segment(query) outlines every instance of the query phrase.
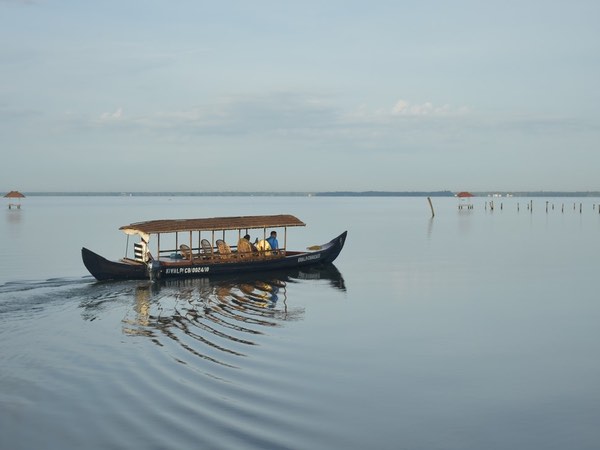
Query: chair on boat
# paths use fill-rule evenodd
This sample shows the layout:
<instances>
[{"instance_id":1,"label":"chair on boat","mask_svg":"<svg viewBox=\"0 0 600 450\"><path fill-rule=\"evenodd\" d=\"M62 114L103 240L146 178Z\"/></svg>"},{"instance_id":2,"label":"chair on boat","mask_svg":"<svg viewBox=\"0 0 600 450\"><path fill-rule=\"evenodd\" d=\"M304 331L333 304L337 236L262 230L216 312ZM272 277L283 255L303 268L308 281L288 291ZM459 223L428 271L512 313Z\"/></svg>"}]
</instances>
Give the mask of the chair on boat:
<instances>
[{"instance_id":1,"label":"chair on boat","mask_svg":"<svg viewBox=\"0 0 600 450\"><path fill-rule=\"evenodd\" d=\"M247 239L243 238L240 238L237 245L237 250L239 255L243 257L244 256L249 256L252 252L252 248L250 243Z\"/></svg>"},{"instance_id":2,"label":"chair on boat","mask_svg":"<svg viewBox=\"0 0 600 450\"><path fill-rule=\"evenodd\" d=\"M212 255L213 253L213 248L211 243L206 239L202 239L201 242L202 253L209 255Z\"/></svg>"},{"instance_id":3,"label":"chair on boat","mask_svg":"<svg viewBox=\"0 0 600 450\"><path fill-rule=\"evenodd\" d=\"M190 247L184 244L181 244L180 247L180 252L183 258L186 259L191 259L192 255L192 253Z\"/></svg>"},{"instance_id":4,"label":"chair on boat","mask_svg":"<svg viewBox=\"0 0 600 450\"><path fill-rule=\"evenodd\" d=\"M201 242L201 247L202 251L200 256L206 258L211 258L213 255L213 248L211 243L206 239L202 239Z\"/></svg>"},{"instance_id":5,"label":"chair on boat","mask_svg":"<svg viewBox=\"0 0 600 450\"><path fill-rule=\"evenodd\" d=\"M224 240L220 239L219 238L216 242L218 250L219 255L221 255L221 257L229 257L233 255L229 246Z\"/></svg>"}]
</instances>

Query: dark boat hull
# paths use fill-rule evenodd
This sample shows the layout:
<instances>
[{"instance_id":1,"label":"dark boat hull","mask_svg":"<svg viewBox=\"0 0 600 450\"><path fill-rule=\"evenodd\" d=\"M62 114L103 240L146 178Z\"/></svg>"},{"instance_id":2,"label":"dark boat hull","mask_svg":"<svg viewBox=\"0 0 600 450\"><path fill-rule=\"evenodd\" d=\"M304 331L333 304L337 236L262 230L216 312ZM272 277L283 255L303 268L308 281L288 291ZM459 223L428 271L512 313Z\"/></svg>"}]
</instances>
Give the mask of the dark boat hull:
<instances>
[{"instance_id":1,"label":"dark boat hull","mask_svg":"<svg viewBox=\"0 0 600 450\"><path fill-rule=\"evenodd\" d=\"M148 279L163 279L183 277L204 277L214 275L222 275L299 268L314 265L333 262L341 251L345 243L347 233L346 231L328 243L321 246L319 250L299 253L295 252L280 258L250 259L246 261L242 259L223 261L202 261L176 265L161 264L160 261L154 261L150 264L110 261L86 248L82 248L82 257L84 264L88 270L97 280Z\"/></svg>"},{"instance_id":2,"label":"dark boat hull","mask_svg":"<svg viewBox=\"0 0 600 450\"><path fill-rule=\"evenodd\" d=\"M149 274L148 269L146 265L142 263L132 264L134 263L125 263L118 261L110 261L99 255L84 247L82 250L82 259L84 264L90 273L98 280L117 280L140 279L149 279Z\"/></svg>"}]
</instances>

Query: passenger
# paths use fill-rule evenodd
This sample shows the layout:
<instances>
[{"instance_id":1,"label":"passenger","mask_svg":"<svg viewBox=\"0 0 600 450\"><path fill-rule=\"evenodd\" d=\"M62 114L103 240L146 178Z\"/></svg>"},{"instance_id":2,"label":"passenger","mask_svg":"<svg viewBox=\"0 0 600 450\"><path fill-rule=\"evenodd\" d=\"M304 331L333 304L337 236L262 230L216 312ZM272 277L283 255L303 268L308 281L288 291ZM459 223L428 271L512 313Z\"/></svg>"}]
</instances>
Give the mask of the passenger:
<instances>
[{"instance_id":1,"label":"passenger","mask_svg":"<svg viewBox=\"0 0 600 450\"><path fill-rule=\"evenodd\" d=\"M271 248L271 249L275 250L279 249L276 231L271 231L270 236L267 240Z\"/></svg>"},{"instance_id":2,"label":"passenger","mask_svg":"<svg viewBox=\"0 0 600 450\"><path fill-rule=\"evenodd\" d=\"M250 235L246 234L244 237L239 239L237 246L238 253L250 253L256 251L256 249L254 245L250 242Z\"/></svg>"},{"instance_id":3,"label":"passenger","mask_svg":"<svg viewBox=\"0 0 600 450\"><path fill-rule=\"evenodd\" d=\"M255 243L252 243L250 240L251 239L249 234L247 234L243 237L250 243L250 246L253 252L257 252L257 249L255 245L256 242L258 242L258 239L255 240Z\"/></svg>"},{"instance_id":4,"label":"passenger","mask_svg":"<svg viewBox=\"0 0 600 450\"><path fill-rule=\"evenodd\" d=\"M270 254L271 247L268 241L263 239L264 240L261 240L256 243L256 247L257 251L264 255Z\"/></svg>"}]
</instances>

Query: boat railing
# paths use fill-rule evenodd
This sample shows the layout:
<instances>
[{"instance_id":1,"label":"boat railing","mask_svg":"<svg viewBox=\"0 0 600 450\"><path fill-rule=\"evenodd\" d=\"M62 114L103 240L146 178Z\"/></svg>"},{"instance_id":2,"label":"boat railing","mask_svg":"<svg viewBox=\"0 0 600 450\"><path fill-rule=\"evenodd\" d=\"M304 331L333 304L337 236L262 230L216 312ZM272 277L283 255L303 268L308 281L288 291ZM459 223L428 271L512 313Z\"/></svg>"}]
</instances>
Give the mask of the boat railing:
<instances>
[{"instance_id":1,"label":"boat railing","mask_svg":"<svg viewBox=\"0 0 600 450\"><path fill-rule=\"evenodd\" d=\"M208 261L219 260L226 260L255 259L260 259L282 257L286 255L286 249L282 248L275 250L254 250L250 252L239 252L236 246L231 246L231 253L220 253L218 247L212 247L212 253L208 253L201 247L192 247L185 255L178 249L161 249L159 253L159 259L163 261L187 261L191 260L195 261L202 260ZM137 247L136 249L136 260L137 258Z\"/></svg>"}]
</instances>

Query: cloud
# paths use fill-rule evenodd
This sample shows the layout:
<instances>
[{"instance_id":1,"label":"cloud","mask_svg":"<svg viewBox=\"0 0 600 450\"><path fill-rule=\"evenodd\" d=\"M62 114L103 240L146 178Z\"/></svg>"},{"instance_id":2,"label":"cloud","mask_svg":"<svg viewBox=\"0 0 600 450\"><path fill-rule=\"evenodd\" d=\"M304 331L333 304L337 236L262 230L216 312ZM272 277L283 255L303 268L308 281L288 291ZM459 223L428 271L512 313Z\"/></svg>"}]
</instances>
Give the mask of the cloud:
<instances>
[{"instance_id":1,"label":"cloud","mask_svg":"<svg viewBox=\"0 0 600 450\"><path fill-rule=\"evenodd\" d=\"M115 112L106 112L92 122L94 127L105 127L112 132L151 136L160 141L187 145L192 142L201 142L224 138L230 143L242 139L253 139L265 142L288 142L297 145L328 147L342 145L347 149L376 149L397 148L400 143L417 142L421 139L431 140L433 135L440 136L446 141L455 138L458 117L465 114L466 109L454 108L448 105L438 106L431 102L412 104L404 100L398 100L392 106L374 108L363 106L353 109L342 105L340 99L327 95L303 92L278 91L256 95L231 95L214 98L201 104L179 109L156 109L148 108L142 113L128 110L126 115L120 107Z\"/></svg>"},{"instance_id":2,"label":"cloud","mask_svg":"<svg viewBox=\"0 0 600 450\"><path fill-rule=\"evenodd\" d=\"M120 106L117 110L111 113L108 112L101 114L100 119L101 122L114 121L120 120L122 118L123 112L121 107Z\"/></svg>"},{"instance_id":3,"label":"cloud","mask_svg":"<svg viewBox=\"0 0 600 450\"><path fill-rule=\"evenodd\" d=\"M287 92L276 92L264 95L244 95L220 97L209 102L205 102L200 106L191 106L185 109L171 110L156 110L137 115L130 112L125 116L121 107L113 112L106 112L93 121L95 125L112 126L118 122L120 129L131 128L160 131L169 130L176 133L231 136L254 134L282 134L309 129L315 129L330 126L336 122L338 114L328 98Z\"/></svg>"},{"instance_id":4,"label":"cloud","mask_svg":"<svg viewBox=\"0 0 600 450\"><path fill-rule=\"evenodd\" d=\"M389 126L393 127L397 125L400 118L414 118L424 120L431 120L439 118L456 118L469 115L470 111L468 107L461 107L455 108L448 104L441 105L437 105L429 101L421 103L412 104L404 99L400 99L395 103L391 109L387 108L383 108L373 109L363 105L342 114L340 118L344 123L351 123L369 125Z\"/></svg>"},{"instance_id":5,"label":"cloud","mask_svg":"<svg viewBox=\"0 0 600 450\"><path fill-rule=\"evenodd\" d=\"M426 102L419 104L412 104L405 100L401 99L396 102L391 111L392 116L413 116L417 117L422 116L452 116L463 115L468 112L468 108L464 107L458 108L456 109L447 104L439 106L430 102Z\"/></svg>"}]
</instances>

